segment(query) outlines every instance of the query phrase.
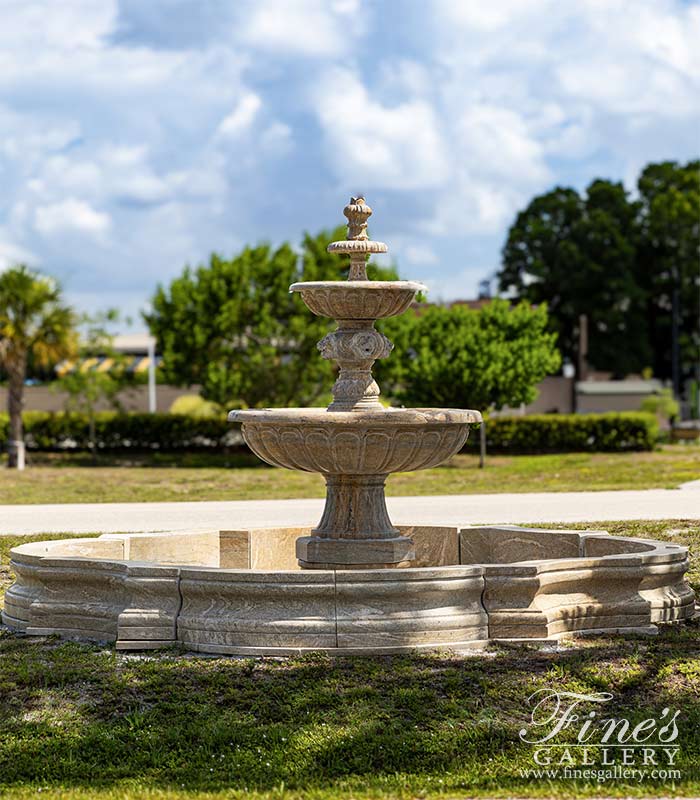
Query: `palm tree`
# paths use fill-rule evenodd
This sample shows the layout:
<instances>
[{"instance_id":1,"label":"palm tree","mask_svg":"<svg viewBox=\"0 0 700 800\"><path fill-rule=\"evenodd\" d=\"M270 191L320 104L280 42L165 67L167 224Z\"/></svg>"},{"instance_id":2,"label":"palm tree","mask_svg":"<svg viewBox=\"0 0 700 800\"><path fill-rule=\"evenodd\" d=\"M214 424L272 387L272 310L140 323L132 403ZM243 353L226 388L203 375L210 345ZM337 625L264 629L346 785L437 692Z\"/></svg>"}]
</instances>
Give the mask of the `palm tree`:
<instances>
[{"instance_id":1,"label":"palm tree","mask_svg":"<svg viewBox=\"0 0 700 800\"><path fill-rule=\"evenodd\" d=\"M29 356L38 365L48 365L74 354L76 340L74 311L63 303L60 286L52 278L40 274L19 263L0 274L0 365L8 376L9 448L8 466L17 468L23 441L22 411L24 386Z\"/></svg>"}]
</instances>

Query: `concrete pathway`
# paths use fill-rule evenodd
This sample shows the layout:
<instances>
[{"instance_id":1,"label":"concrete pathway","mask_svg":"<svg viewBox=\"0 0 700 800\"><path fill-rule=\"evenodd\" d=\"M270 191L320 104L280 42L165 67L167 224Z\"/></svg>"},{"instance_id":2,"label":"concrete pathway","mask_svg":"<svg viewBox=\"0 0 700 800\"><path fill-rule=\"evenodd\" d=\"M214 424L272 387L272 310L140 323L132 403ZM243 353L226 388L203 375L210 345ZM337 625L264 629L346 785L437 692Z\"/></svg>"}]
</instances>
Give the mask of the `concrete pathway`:
<instances>
[{"instance_id":1,"label":"concrete pathway","mask_svg":"<svg viewBox=\"0 0 700 800\"><path fill-rule=\"evenodd\" d=\"M688 484L681 490L662 490L432 496L388 498L388 509L395 524L441 524L450 525L495 523L598 522L608 520L662 519L684 518L700 519L700 483ZM109 504L18 505L0 505L0 533L26 534L48 532L136 532L162 530L231 529L242 527L315 525L320 518L323 502L320 498L293 500Z\"/></svg>"}]
</instances>

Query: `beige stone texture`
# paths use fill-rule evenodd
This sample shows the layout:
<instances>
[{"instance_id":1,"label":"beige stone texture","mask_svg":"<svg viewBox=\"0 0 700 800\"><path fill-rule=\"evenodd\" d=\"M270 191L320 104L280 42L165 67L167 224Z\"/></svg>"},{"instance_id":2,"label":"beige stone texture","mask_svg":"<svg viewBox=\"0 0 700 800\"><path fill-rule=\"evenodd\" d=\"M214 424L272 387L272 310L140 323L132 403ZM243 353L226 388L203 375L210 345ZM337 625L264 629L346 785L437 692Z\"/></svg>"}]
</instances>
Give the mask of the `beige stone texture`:
<instances>
[{"instance_id":1,"label":"beige stone texture","mask_svg":"<svg viewBox=\"0 0 700 800\"><path fill-rule=\"evenodd\" d=\"M387 653L430 648L471 648L490 640L542 640L595 631L653 631L657 624L690 618L694 612L694 595L684 578L688 567L688 548L670 543L610 536L603 532L547 531L497 527L464 529L402 526L400 533L414 538L418 568L335 570L282 569L293 562L296 538L309 533L309 528L275 528L217 532L221 556L211 554L211 532L201 531L182 538L168 533L150 534L144 539L125 535L24 544L12 550L12 567L17 579L6 593L3 621L9 627L32 634L54 634L96 641L115 641L119 649L147 649L179 643L194 651L248 655L282 655L321 649L336 653ZM132 551L130 539L137 539L137 553L168 558L171 543L177 564L114 559L114 555ZM182 563L206 553L209 560L252 564L238 569ZM482 564L454 565L461 540L462 558L482 558ZM191 544L192 554L182 551L186 540ZM543 546L551 557L542 557Z\"/></svg>"},{"instance_id":2,"label":"beige stone texture","mask_svg":"<svg viewBox=\"0 0 700 800\"><path fill-rule=\"evenodd\" d=\"M651 630L657 622L681 620L694 614L694 595L684 578L688 565L688 548L589 531L557 531L495 526L458 529L422 526L397 529L389 519L384 496L385 479L392 473L434 467L462 449L472 424L482 421L478 410L382 408L372 368L376 359L389 357L393 344L373 326L377 320L405 312L423 285L407 281L373 282L367 279L366 262L369 254L388 251L386 244L368 239L367 222L372 212L362 196L352 197L343 212L348 220L348 240L329 244L329 251L349 255L349 281L302 282L291 285L313 313L334 319L338 327L319 342L320 356L336 361L339 372L328 409L251 409L231 411L229 420L241 423L244 439L260 458L279 467L321 473L326 481L326 502L321 520L313 530L297 528L110 535L96 539L20 546L11 553L17 580L8 592L2 620L14 629L117 642L119 648L148 648L177 641L195 651L240 654L283 654L321 648L332 652L381 653L431 647L471 647L492 639L547 639L578 632L605 630Z\"/></svg>"},{"instance_id":3,"label":"beige stone texture","mask_svg":"<svg viewBox=\"0 0 700 800\"><path fill-rule=\"evenodd\" d=\"M344 569L376 567L395 568L412 565L415 555L412 539L401 536L378 539L336 539L309 536L296 539L296 554L301 568L330 569L342 565Z\"/></svg>"},{"instance_id":4,"label":"beige stone texture","mask_svg":"<svg viewBox=\"0 0 700 800\"><path fill-rule=\"evenodd\" d=\"M538 559L576 557L580 555L579 538L578 532L552 531L541 529L530 529L513 526L479 526L461 529L460 534L460 558L462 564L479 563L512 563Z\"/></svg>"},{"instance_id":5,"label":"beige stone texture","mask_svg":"<svg viewBox=\"0 0 700 800\"><path fill-rule=\"evenodd\" d=\"M51 556L43 559L37 568L40 587L29 608L29 617L25 632L31 635L57 634L66 637L74 637L112 642L116 640L118 617L124 603L124 579L127 567L124 563L87 559L78 559Z\"/></svg>"},{"instance_id":6,"label":"beige stone texture","mask_svg":"<svg viewBox=\"0 0 700 800\"><path fill-rule=\"evenodd\" d=\"M166 564L186 564L219 567L219 531L202 531L193 533L170 532L165 539L162 533L152 533L121 535L115 534L104 534L100 540L119 539L123 542L125 560L152 562Z\"/></svg>"},{"instance_id":7,"label":"beige stone texture","mask_svg":"<svg viewBox=\"0 0 700 800\"><path fill-rule=\"evenodd\" d=\"M296 557L296 542L298 538L309 534L310 528L262 528L250 530L250 565L251 569L268 570L298 570L299 566Z\"/></svg>"},{"instance_id":8,"label":"beige stone texture","mask_svg":"<svg viewBox=\"0 0 700 800\"><path fill-rule=\"evenodd\" d=\"M337 647L359 648L368 652L374 649L403 648L414 646L450 647L487 638L487 616L480 602L483 589L483 570L479 567L449 567L445 568L416 568L405 570L336 571Z\"/></svg>"},{"instance_id":9,"label":"beige stone texture","mask_svg":"<svg viewBox=\"0 0 700 800\"><path fill-rule=\"evenodd\" d=\"M204 644L217 646L216 652L238 653L240 648L255 647L272 654L279 648L326 648L335 646L334 576L332 572L278 572L190 569L182 569L180 583L182 606L178 619L178 638L187 647L194 645L198 651Z\"/></svg>"},{"instance_id":10,"label":"beige stone texture","mask_svg":"<svg viewBox=\"0 0 700 800\"><path fill-rule=\"evenodd\" d=\"M297 539L310 534L311 528L292 528L262 528L220 532L220 564L221 568L238 569L281 570L299 570L295 548Z\"/></svg>"},{"instance_id":11,"label":"beige stone texture","mask_svg":"<svg viewBox=\"0 0 700 800\"><path fill-rule=\"evenodd\" d=\"M311 527L253 528L220 532L220 564L221 568L238 569L293 570L299 569L296 553L296 542L301 537L310 537ZM459 528L443 526L397 526L401 536L412 539L415 557L410 566L421 567L459 565Z\"/></svg>"},{"instance_id":12,"label":"beige stone texture","mask_svg":"<svg viewBox=\"0 0 700 800\"><path fill-rule=\"evenodd\" d=\"M113 539L105 537L94 539L81 538L75 539L68 539L46 542L36 542L23 545L23 553L40 556L67 556L83 558L110 559L122 560L124 556L124 542L122 538Z\"/></svg>"},{"instance_id":13,"label":"beige stone texture","mask_svg":"<svg viewBox=\"0 0 700 800\"><path fill-rule=\"evenodd\" d=\"M579 632L640 630L653 631L655 622L688 619L694 612L694 595L684 578L687 567L687 548L666 543L622 537L611 537L602 531L548 531L493 527L464 529L460 532L462 561L480 557L485 569L485 588L483 600L489 619L489 636L493 639L546 639Z\"/></svg>"},{"instance_id":14,"label":"beige stone texture","mask_svg":"<svg viewBox=\"0 0 700 800\"><path fill-rule=\"evenodd\" d=\"M457 527L437 526L397 526L402 535L411 538L414 544L415 556L412 566L418 567L449 566L460 564L459 551L459 531Z\"/></svg>"},{"instance_id":15,"label":"beige stone texture","mask_svg":"<svg viewBox=\"0 0 700 800\"><path fill-rule=\"evenodd\" d=\"M640 552L651 552L655 550L655 545L648 542L619 537L613 537L606 534L598 536L588 535L584 537L584 550L583 554L587 556L602 556L623 554Z\"/></svg>"},{"instance_id":16,"label":"beige stone texture","mask_svg":"<svg viewBox=\"0 0 700 800\"><path fill-rule=\"evenodd\" d=\"M424 284L412 281L325 281L296 283L290 286L291 291L298 292L309 309L316 315L338 320L376 320L403 314L410 306L418 292L427 290Z\"/></svg>"},{"instance_id":17,"label":"beige stone texture","mask_svg":"<svg viewBox=\"0 0 700 800\"><path fill-rule=\"evenodd\" d=\"M250 541L251 531L243 529L241 530L228 530L220 531L219 538L219 567L226 569L246 569L250 568Z\"/></svg>"},{"instance_id":18,"label":"beige stone texture","mask_svg":"<svg viewBox=\"0 0 700 800\"><path fill-rule=\"evenodd\" d=\"M482 419L477 411L446 409L409 409L383 408L378 411L331 411L321 408L235 410L229 413L229 420L243 423L243 434L247 443L260 458L268 463L290 469L337 475L378 475L401 471L412 471L435 466L459 451L466 440L470 425Z\"/></svg>"},{"instance_id":19,"label":"beige stone texture","mask_svg":"<svg viewBox=\"0 0 700 800\"><path fill-rule=\"evenodd\" d=\"M117 640L118 646L136 649L175 643L176 619L180 604L178 569L150 564L141 565L123 560L124 537L113 538L107 536L96 539L60 540L55 542L31 543L15 548L12 553L12 567L18 577L14 585L7 591L2 620L11 627L35 635L58 634L65 637L109 642ZM167 553L166 535L160 535L161 551Z\"/></svg>"},{"instance_id":20,"label":"beige stone texture","mask_svg":"<svg viewBox=\"0 0 700 800\"><path fill-rule=\"evenodd\" d=\"M181 603L179 584L179 569L175 567L165 568L160 566L132 564L128 566L124 583L125 605L118 618L117 639L117 649L151 649L157 643L162 646L174 645L177 640L177 620Z\"/></svg>"},{"instance_id":21,"label":"beige stone texture","mask_svg":"<svg viewBox=\"0 0 700 800\"><path fill-rule=\"evenodd\" d=\"M5 593L2 614L2 622L12 629L24 632L30 623L32 603L40 596L42 589L41 574L41 557L21 556L13 553L11 567L15 575L15 581Z\"/></svg>"}]
</instances>

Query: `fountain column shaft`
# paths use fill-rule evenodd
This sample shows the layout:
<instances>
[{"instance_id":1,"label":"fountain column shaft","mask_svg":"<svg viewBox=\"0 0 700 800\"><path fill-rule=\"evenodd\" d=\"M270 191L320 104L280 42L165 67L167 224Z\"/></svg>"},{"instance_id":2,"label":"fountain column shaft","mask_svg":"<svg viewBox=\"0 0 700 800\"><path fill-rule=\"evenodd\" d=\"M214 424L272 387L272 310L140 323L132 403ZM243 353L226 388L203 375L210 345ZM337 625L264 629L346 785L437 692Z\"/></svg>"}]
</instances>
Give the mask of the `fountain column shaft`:
<instances>
[{"instance_id":1,"label":"fountain column shaft","mask_svg":"<svg viewBox=\"0 0 700 800\"><path fill-rule=\"evenodd\" d=\"M322 518L317 528L312 532L318 537L333 539L343 538L366 539L394 538L400 534L393 526L387 513L384 490L386 475L326 475L326 502Z\"/></svg>"},{"instance_id":2,"label":"fountain column shaft","mask_svg":"<svg viewBox=\"0 0 700 800\"><path fill-rule=\"evenodd\" d=\"M348 276L348 280L352 281L361 280L368 280L366 266L367 256L364 254L357 254L351 255L350 262L350 267Z\"/></svg>"},{"instance_id":3,"label":"fountain column shaft","mask_svg":"<svg viewBox=\"0 0 700 800\"><path fill-rule=\"evenodd\" d=\"M329 407L329 411L364 411L370 409L383 409L378 400L380 392L379 387L372 375L372 366L376 359L388 357L393 347L389 339L374 329L374 320L356 320L338 319L338 330L329 333L317 344L323 358L335 360L339 367L339 375L332 389L333 401Z\"/></svg>"},{"instance_id":4,"label":"fountain column shaft","mask_svg":"<svg viewBox=\"0 0 700 800\"><path fill-rule=\"evenodd\" d=\"M412 539L401 535L392 524L387 511L384 492L386 475L358 475L334 474L325 476L327 489L326 502L323 515L318 527L312 531L313 536L297 539L296 551L300 566L309 569L390 568L409 566L415 555Z\"/></svg>"}]
</instances>

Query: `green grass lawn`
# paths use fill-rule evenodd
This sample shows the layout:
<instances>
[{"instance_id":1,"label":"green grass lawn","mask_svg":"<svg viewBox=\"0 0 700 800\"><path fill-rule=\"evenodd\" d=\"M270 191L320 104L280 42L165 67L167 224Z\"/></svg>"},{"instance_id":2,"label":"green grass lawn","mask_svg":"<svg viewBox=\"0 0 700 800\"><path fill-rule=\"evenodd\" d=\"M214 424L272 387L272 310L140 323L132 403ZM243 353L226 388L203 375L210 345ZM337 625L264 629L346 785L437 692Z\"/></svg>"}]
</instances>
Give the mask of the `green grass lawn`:
<instances>
[{"instance_id":1,"label":"green grass lawn","mask_svg":"<svg viewBox=\"0 0 700 800\"><path fill-rule=\"evenodd\" d=\"M0 469L0 503L150 502L155 501L273 499L324 496L324 484L320 476L256 465L254 457L203 457L183 455L153 458L146 462L117 462L104 458L95 466L87 465L84 459L62 457L44 458L23 473ZM387 484L387 494L395 496L476 493L674 488L683 482L700 479L700 447L696 445L672 445L650 453L600 454L583 453L525 456L489 456L486 469L479 469L476 455L459 455L440 468L391 476Z\"/></svg>"},{"instance_id":2,"label":"green grass lawn","mask_svg":"<svg viewBox=\"0 0 700 800\"><path fill-rule=\"evenodd\" d=\"M426 798L479 796L499 797L692 796L700 794L700 624L665 627L659 637L599 637L551 647L510 646L463 658L449 653L386 657L329 658L319 654L293 659L206 658L169 651L136 656L119 654L109 647L60 642L56 639L32 640L6 632L0 635L0 796L12 798L66 798L197 798ZM659 715L664 707L679 709L679 780L605 783L537 779L520 772L534 767L532 746L521 742L517 733L528 720L527 699L538 687L588 693L607 691L615 695L605 714L636 722ZM688 544L696 553L700 545L700 519L598 524L594 527ZM50 538L46 536L0 537L2 561L16 542ZM694 562L690 581L700 590L700 572Z\"/></svg>"}]
</instances>

